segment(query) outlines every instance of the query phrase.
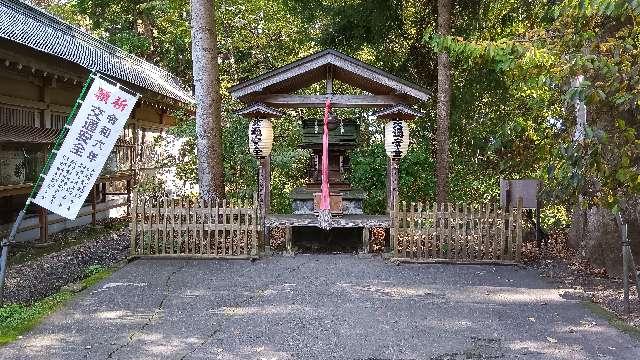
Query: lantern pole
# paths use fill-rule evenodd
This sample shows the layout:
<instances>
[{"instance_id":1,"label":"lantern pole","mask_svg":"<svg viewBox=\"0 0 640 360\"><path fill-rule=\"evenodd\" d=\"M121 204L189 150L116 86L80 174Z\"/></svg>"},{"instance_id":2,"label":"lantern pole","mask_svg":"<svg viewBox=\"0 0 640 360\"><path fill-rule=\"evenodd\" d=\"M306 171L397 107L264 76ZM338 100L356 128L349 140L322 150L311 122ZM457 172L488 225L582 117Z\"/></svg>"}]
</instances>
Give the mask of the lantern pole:
<instances>
[{"instance_id":1,"label":"lantern pole","mask_svg":"<svg viewBox=\"0 0 640 360\"><path fill-rule=\"evenodd\" d=\"M390 157L388 163L389 185L389 192L387 208L388 213L395 210L398 202L399 190L398 184L399 172L399 158Z\"/></svg>"},{"instance_id":2,"label":"lantern pole","mask_svg":"<svg viewBox=\"0 0 640 360\"><path fill-rule=\"evenodd\" d=\"M402 157L406 155L407 149L409 145L409 130L405 121L414 119L424 114L404 104L399 103L372 115L378 118L386 120L385 131L385 149L388 155L387 168L387 213L390 213L396 209L399 201L399 162Z\"/></svg>"},{"instance_id":3,"label":"lantern pole","mask_svg":"<svg viewBox=\"0 0 640 360\"><path fill-rule=\"evenodd\" d=\"M273 133L271 121L269 119L284 116L282 112L272 108L263 103L255 102L236 112L236 114L244 117L250 119L249 138L249 150L256 158L258 169L257 179L258 183L257 209L259 217L261 232L263 240L260 251L270 252L269 228L266 219L270 211L270 189L271 169L270 164L273 139Z\"/></svg>"},{"instance_id":4,"label":"lantern pole","mask_svg":"<svg viewBox=\"0 0 640 360\"><path fill-rule=\"evenodd\" d=\"M271 155L258 159L259 167L259 175L258 182L259 192L258 197L260 218L262 223L263 233L264 248L266 252L270 252L270 236L268 227L266 223L266 218L270 211L270 180L271 178L270 163Z\"/></svg>"}]
</instances>

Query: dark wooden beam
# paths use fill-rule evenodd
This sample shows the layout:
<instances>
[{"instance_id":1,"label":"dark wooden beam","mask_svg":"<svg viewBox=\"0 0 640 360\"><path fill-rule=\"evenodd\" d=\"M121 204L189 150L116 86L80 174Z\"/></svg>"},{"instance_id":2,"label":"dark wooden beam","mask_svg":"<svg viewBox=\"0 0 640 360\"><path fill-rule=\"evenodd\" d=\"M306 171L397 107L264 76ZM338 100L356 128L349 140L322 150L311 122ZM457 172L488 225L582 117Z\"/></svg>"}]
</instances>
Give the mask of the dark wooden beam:
<instances>
[{"instance_id":1,"label":"dark wooden beam","mask_svg":"<svg viewBox=\"0 0 640 360\"><path fill-rule=\"evenodd\" d=\"M403 99L394 95L334 95L331 95L331 103L333 108L382 108L392 106L403 102ZM260 101L270 106L278 108L324 108L327 95L301 95L279 94L270 94L257 97L256 100Z\"/></svg>"}]
</instances>

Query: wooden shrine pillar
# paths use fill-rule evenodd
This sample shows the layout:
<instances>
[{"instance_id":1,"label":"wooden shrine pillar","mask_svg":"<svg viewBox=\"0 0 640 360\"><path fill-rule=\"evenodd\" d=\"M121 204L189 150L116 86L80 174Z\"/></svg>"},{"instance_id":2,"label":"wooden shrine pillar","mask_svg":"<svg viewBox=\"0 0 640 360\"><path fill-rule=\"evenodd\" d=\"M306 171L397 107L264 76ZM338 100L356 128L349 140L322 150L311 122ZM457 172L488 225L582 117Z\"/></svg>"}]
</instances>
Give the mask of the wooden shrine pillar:
<instances>
[{"instance_id":1,"label":"wooden shrine pillar","mask_svg":"<svg viewBox=\"0 0 640 360\"><path fill-rule=\"evenodd\" d=\"M399 187L398 183L399 173L399 159L395 158L388 158L388 171L387 169L388 176L388 182L387 186L388 190L387 203L387 211L389 213L395 209L397 205L399 197Z\"/></svg>"},{"instance_id":2,"label":"wooden shrine pillar","mask_svg":"<svg viewBox=\"0 0 640 360\"><path fill-rule=\"evenodd\" d=\"M266 224L266 217L270 211L270 181L271 177L270 162L270 156L258 159L259 168L258 179L258 202L259 214L263 231L264 246L270 246L269 230Z\"/></svg>"}]
</instances>

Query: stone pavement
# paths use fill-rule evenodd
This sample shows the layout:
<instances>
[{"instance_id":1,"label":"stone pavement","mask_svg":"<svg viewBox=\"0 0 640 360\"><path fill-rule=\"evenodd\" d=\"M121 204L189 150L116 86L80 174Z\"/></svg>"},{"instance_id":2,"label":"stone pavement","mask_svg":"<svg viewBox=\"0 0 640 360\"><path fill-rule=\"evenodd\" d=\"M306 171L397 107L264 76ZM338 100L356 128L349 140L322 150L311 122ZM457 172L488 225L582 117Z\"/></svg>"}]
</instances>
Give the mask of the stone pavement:
<instances>
[{"instance_id":1,"label":"stone pavement","mask_svg":"<svg viewBox=\"0 0 640 360\"><path fill-rule=\"evenodd\" d=\"M433 265L395 265L377 258L365 259L350 255L298 255L294 257L272 257L255 262L190 260L137 260L119 270L108 279L83 293L20 340L0 349L0 359L432 359L640 359L640 342L616 330L584 308L569 291L553 289L532 271L516 267Z\"/></svg>"}]
</instances>

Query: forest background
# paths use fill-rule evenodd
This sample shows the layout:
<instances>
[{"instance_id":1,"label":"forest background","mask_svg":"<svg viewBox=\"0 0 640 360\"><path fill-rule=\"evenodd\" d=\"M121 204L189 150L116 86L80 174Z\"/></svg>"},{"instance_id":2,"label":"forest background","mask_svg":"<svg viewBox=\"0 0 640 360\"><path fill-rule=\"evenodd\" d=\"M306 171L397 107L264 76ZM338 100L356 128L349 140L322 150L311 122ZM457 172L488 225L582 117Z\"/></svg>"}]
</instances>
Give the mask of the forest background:
<instances>
[{"instance_id":1,"label":"forest background","mask_svg":"<svg viewBox=\"0 0 640 360\"><path fill-rule=\"evenodd\" d=\"M636 25L640 11L638 0L461 0L453 1L451 37L436 35L437 0L222 0L216 2L223 117L224 168L227 197L244 197L256 190L257 164L247 150L247 121L232 113L241 106L228 96L230 86L328 47L335 49L436 92L436 52L447 51L452 57L452 98L450 129L450 167L449 198L451 202L498 201L499 179L538 178L544 182L544 223L547 228L567 226L575 206L608 208L616 213L625 199L634 198L640 190L638 125L640 101L640 33ZM119 47L169 70L189 84L192 80L189 0L35 0L35 4ZM412 143L408 154L400 163L400 200L433 202L435 197L436 97L420 106L425 116L410 124ZM272 161L272 212L290 212L289 192L304 182L308 153L296 148L301 138L300 120L305 117L321 117L319 110L292 111L274 123L275 139ZM351 186L368 191L365 212L382 213L385 207L386 155L384 151L382 123L370 118L370 111L340 111L337 116L358 118L361 128L359 147L352 152ZM186 181L197 182L194 119L180 113L181 122L171 132L191 139L183 153L187 160L178 164L179 175ZM584 138L575 140L575 101L585 101L589 113ZM584 76L585 81L575 87L575 77Z\"/></svg>"}]
</instances>

